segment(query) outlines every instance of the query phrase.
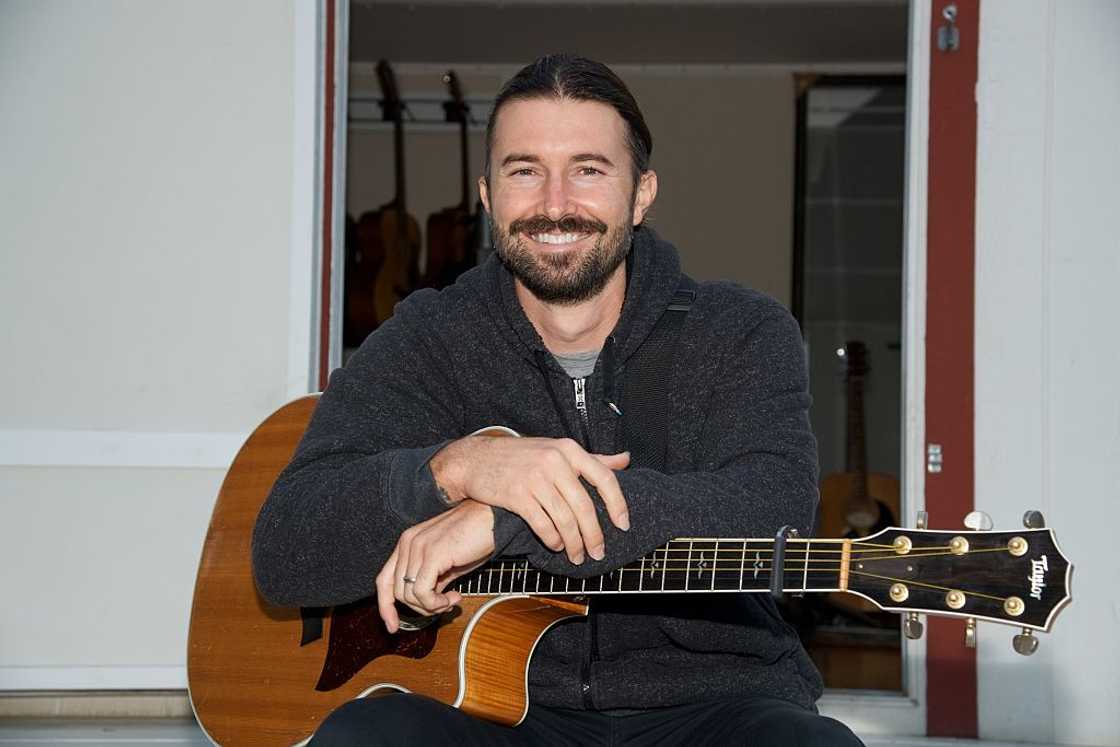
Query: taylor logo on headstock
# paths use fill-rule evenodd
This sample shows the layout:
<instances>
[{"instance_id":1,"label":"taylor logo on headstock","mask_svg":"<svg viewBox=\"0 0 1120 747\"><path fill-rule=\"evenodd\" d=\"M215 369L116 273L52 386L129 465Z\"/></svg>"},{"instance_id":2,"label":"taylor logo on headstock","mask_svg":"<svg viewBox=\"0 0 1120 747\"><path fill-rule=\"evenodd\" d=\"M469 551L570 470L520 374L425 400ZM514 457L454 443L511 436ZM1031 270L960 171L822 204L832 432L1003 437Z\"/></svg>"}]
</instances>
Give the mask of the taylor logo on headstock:
<instances>
[{"instance_id":1,"label":"taylor logo on headstock","mask_svg":"<svg viewBox=\"0 0 1120 747\"><path fill-rule=\"evenodd\" d=\"M1040 560L1031 560L1032 568L1031 576L1027 577L1030 582L1031 588L1030 596L1035 599L1042 600L1042 591L1045 587L1045 574L1049 569L1047 555L1042 555Z\"/></svg>"}]
</instances>

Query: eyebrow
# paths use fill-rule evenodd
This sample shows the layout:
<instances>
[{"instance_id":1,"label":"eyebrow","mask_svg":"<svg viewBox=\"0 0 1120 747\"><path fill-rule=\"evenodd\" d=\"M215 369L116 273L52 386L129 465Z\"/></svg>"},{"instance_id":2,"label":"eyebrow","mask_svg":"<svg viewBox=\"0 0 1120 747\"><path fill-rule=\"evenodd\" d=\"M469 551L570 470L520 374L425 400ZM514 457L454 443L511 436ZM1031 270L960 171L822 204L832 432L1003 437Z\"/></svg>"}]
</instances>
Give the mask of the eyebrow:
<instances>
[{"instance_id":1,"label":"eyebrow","mask_svg":"<svg viewBox=\"0 0 1120 747\"><path fill-rule=\"evenodd\" d=\"M569 159L571 163L586 162L588 161L600 163L612 169L616 165L607 157L598 153L588 152L574 155ZM513 163L525 162L538 164L542 163L541 159L537 156L525 153L511 153L502 160L501 166L503 167Z\"/></svg>"}]
</instances>

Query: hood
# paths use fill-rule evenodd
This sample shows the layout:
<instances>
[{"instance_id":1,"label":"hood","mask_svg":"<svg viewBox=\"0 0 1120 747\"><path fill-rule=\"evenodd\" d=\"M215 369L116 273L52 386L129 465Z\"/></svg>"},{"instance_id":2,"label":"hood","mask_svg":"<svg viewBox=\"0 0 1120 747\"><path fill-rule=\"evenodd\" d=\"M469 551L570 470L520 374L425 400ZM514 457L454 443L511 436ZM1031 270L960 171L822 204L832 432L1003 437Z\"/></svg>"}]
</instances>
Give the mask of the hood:
<instances>
[{"instance_id":1,"label":"hood","mask_svg":"<svg viewBox=\"0 0 1120 747\"><path fill-rule=\"evenodd\" d=\"M614 339L614 366L622 364L637 350L655 326L680 283L680 265L678 253L674 246L661 238L649 227L641 226L634 230L631 249L627 257L627 284L626 295L620 319L611 334ZM525 358L536 362L538 352L548 352L543 341L526 315L516 296L513 277L495 254L490 257L482 268L486 284L489 310L499 322L498 326Z\"/></svg>"}]
</instances>

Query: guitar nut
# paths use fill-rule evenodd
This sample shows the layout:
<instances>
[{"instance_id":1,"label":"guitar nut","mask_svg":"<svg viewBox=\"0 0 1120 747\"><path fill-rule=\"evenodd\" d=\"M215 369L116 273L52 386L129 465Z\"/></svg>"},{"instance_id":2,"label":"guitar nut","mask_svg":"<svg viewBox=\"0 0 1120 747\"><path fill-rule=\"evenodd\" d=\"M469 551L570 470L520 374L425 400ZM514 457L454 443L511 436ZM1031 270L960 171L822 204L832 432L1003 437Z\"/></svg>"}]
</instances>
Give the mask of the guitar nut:
<instances>
[{"instance_id":1,"label":"guitar nut","mask_svg":"<svg viewBox=\"0 0 1120 747\"><path fill-rule=\"evenodd\" d=\"M903 602L908 598L909 594L908 588L905 584L899 583L895 583L890 586L889 595L892 600L897 603Z\"/></svg>"},{"instance_id":2,"label":"guitar nut","mask_svg":"<svg viewBox=\"0 0 1120 747\"><path fill-rule=\"evenodd\" d=\"M1025 610L1025 606L1022 599L1015 596L1011 596L1005 600L1003 607L1005 612L1010 616L1015 617L1022 615Z\"/></svg>"},{"instance_id":3,"label":"guitar nut","mask_svg":"<svg viewBox=\"0 0 1120 747\"><path fill-rule=\"evenodd\" d=\"M1013 556L1018 557L1025 555L1029 548L1029 544L1023 537L1015 536L1008 541L1007 545L1009 553Z\"/></svg>"},{"instance_id":4,"label":"guitar nut","mask_svg":"<svg viewBox=\"0 0 1120 747\"><path fill-rule=\"evenodd\" d=\"M955 555L965 555L969 550L969 543L967 539L961 536L957 536L952 539L949 544L950 552Z\"/></svg>"},{"instance_id":5,"label":"guitar nut","mask_svg":"<svg viewBox=\"0 0 1120 747\"><path fill-rule=\"evenodd\" d=\"M952 609L962 609L965 605L966 599L966 595L962 592L958 590L952 590L946 594L945 600L948 607Z\"/></svg>"},{"instance_id":6,"label":"guitar nut","mask_svg":"<svg viewBox=\"0 0 1120 747\"><path fill-rule=\"evenodd\" d=\"M897 555L904 555L909 553L912 548L912 542L909 537L903 536L898 536L893 543L893 548Z\"/></svg>"}]
</instances>

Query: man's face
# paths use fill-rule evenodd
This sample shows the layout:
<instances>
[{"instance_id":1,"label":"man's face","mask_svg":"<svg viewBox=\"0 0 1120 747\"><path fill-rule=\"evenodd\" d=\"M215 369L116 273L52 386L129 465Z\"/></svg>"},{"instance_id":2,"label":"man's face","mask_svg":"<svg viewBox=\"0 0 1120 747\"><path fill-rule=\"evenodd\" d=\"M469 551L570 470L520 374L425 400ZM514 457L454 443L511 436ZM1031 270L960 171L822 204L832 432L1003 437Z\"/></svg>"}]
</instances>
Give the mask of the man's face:
<instances>
[{"instance_id":1,"label":"man's face","mask_svg":"<svg viewBox=\"0 0 1120 747\"><path fill-rule=\"evenodd\" d=\"M632 227L640 223L656 195L656 175L651 171L642 174L635 189L625 121L610 106L596 102L539 98L508 103L501 109L494 132L490 182L479 179L480 195L491 217L496 252L517 279L541 301L568 305L589 299L599 293L620 266L629 249Z\"/></svg>"}]
</instances>

